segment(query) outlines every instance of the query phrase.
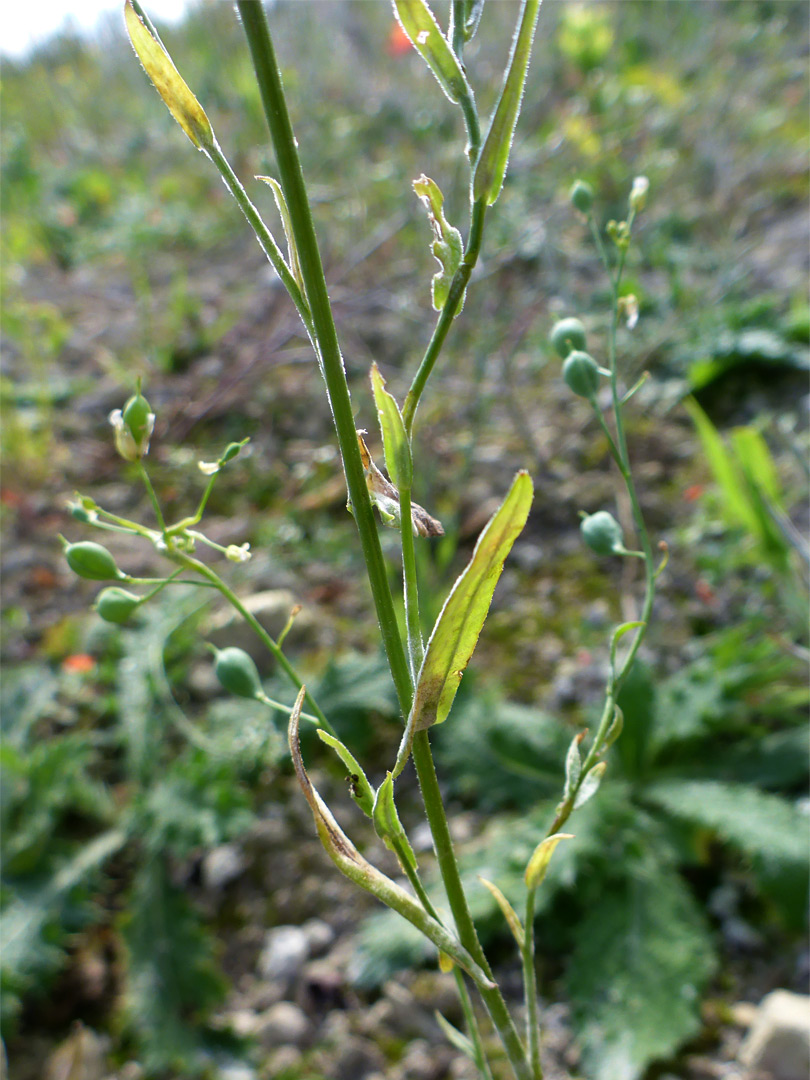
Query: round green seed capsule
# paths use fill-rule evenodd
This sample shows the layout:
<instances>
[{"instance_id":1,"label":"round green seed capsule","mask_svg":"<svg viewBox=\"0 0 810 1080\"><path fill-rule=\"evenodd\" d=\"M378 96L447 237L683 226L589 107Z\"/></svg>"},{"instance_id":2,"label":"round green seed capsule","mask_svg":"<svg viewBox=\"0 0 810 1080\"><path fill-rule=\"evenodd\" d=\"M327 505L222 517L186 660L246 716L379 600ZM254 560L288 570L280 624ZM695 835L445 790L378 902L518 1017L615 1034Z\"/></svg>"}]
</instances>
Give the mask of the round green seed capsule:
<instances>
[{"instance_id":1,"label":"round green seed capsule","mask_svg":"<svg viewBox=\"0 0 810 1080\"><path fill-rule=\"evenodd\" d=\"M573 185L570 194L571 201L575 208L584 214L588 214L592 208L594 196L593 188L586 182L578 179Z\"/></svg>"},{"instance_id":2,"label":"round green seed capsule","mask_svg":"<svg viewBox=\"0 0 810 1080\"><path fill-rule=\"evenodd\" d=\"M238 696L254 699L263 692L257 668L251 657L243 650L237 647L228 647L216 653L215 668L215 673L222 686L228 691Z\"/></svg>"},{"instance_id":3,"label":"round green seed capsule","mask_svg":"<svg viewBox=\"0 0 810 1080\"><path fill-rule=\"evenodd\" d=\"M556 323L551 332L550 341L560 357L564 359L574 350L584 350L586 345L585 329L581 321L575 318L566 318Z\"/></svg>"},{"instance_id":4,"label":"round green seed capsule","mask_svg":"<svg viewBox=\"0 0 810 1080\"><path fill-rule=\"evenodd\" d=\"M594 399L599 387L599 371L598 366L592 357L584 351L574 351L568 356L563 366L563 379L574 394L589 399Z\"/></svg>"},{"instance_id":5,"label":"round green seed capsule","mask_svg":"<svg viewBox=\"0 0 810 1080\"><path fill-rule=\"evenodd\" d=\"M605 511L600 511L584 518L581 524L581 532L586 545L599 555L608 555L621 552L624 548L622 531L619 524L611 514Z\"/></svg>"},{"instance_id":6,"label":"round green seed capsule","mask_svg":"<svg viewBox=\"0 0 810 1080\"><path fill-rule=\"evenodd\" d=\"M133 613L141 603L141 599L136 595L118 587L107 587L96 598L95 610L102 619L108 622L118 624L126 623Z\"/></svg>"},{"instance_id":7,"label":"round green seed capsule","mask_svg":"<svg viewBox=\"0 0 810 1080\"><path fill-rule=\"evenodd\" d=\"M65 550L66 559L71 569L79 576L86 579L102 581L118 579L121 575L110 552L99 544L89 541L86 541L68 545Z\"/></svg>"},{"instance_id":8,"label":"round green seed capsule","mask_svg":"<svg viewBox=\"0 0 810 1080\"><path fill-rule=\"evenodd\" d=\"M139 390L136 395L132 396L126 403L122 411L122 417L124 422L129 429L135 442L139 447L144 443L148 444L154 423L154 416L148 402Z\"/></svg>"}]
</instances>

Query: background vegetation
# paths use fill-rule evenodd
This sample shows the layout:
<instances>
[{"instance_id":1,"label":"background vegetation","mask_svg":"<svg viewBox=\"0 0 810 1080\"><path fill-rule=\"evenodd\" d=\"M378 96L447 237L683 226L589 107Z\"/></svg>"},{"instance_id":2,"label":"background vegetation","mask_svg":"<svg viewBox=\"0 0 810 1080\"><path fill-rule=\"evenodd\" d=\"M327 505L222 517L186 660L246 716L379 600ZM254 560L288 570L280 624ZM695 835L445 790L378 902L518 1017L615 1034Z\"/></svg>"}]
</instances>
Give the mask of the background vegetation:
<instances>
[{"instance_id":1,"label":"background vegetation","mask_svg":"<svg viewBox=\"0 0 810 1080\"><path fill-rule=\"evenodd\" d=\"M546 335L558 315L579 314L598 343L607 327L606 286L566 192L576 175L594 184L605 220L621 215L632 175L647 174L652 186L626 281L641 303L640 325L623 339L631 373L652 372L633 413L630 441L650 525L672 549L643 663L625 693L626 727L606 782L555 859L538 924L545 994L571 1003L572 1063L590 1077L636 1076L659 1058L689 1076L689 1049L717 1046L722 1004L802 982L796 943L806 911L806 488L808 331L807 6L799 2L648 3L546 4L508 183L492 220L476 282L419 416L416 498L444 521L447 535L419 552L437 603L514 470L528 467L539 490L534 511L496 595L496 608L438 751L470 842L470 862L509 893L559 788L565 745L588 718L602 683L606 626L628 615L631 581L620 561L597 561L579 544L577 510L612 506L616 488L588 408L565 392ZM142 374L159 417L150 466L165 505L191 505L197 461L250 434L250 450L213 494L211 535L227 543L249 539L256 556L233 574L244 594L262 594L282 626L293 602L305 605L288 641L336 729L371 760L389 761L398 733L320 379L289 305L214 172L188 144L146 82L116 22L97 43L62 39L3 69L2 400L4 555L2 813L5 838L2 977L4 1036L18 1074L35 1076L75 1020L109 1035L112 1066L139 1061L149 1076L191 1076L262 1058L233 1035L240 980L254 971L263 928L318 913L363 946L351 974L368 995L419 948L381 914L360 925L363 904L338 897L330 914L317 906L318 883L333 872L301 842L311 831L290 783L283 741L262 712L218 696L203 638L233 643L241 633L193 596L154 606L134 628L112 628L87 611L94 591L65 572L56 533L84 538L62 509L76 487L125 514L140 497L135 479L112 453L108 417ZM423 171L442 183L450 217L465 199L455 158L460 126L414 55L400 47L386 3L278 3L272 16L360 425L373 426L366 372L376 359L396 394L406 387L430 328L428 228L409 182ZM245 182L274 168L246 49L229 4L203 5L163 37ZM468 63L486 115L516 8L490 3ZM243 869L223 892L203 872L211 853L234 841ZM508 964L510 951L488 893L477 891L478 917ZM663 970L682 990L680 1010L651 991ZM316 1042L295 1076L329 1076ZM284 805L283 839L269 853L262 835ZM114 549L131 573L150 572L139 550ZM322 757L323 784L341 792L344 778ZM270 191L249 183L252 198L271 216Z\"/></svg>"}]
</instances>

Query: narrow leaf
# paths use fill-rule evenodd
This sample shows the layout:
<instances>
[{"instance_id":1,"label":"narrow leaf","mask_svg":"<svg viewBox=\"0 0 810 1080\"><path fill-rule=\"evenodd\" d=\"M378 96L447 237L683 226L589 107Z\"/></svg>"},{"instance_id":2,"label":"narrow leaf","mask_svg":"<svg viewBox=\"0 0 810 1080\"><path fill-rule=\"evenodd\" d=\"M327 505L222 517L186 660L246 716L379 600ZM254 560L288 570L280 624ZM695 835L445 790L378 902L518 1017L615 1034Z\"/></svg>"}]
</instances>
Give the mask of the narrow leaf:
<instances>
[{"instance_id":1,"label":"narrow leaf","mask_svg":"<svg viewBox=\"0 0 810 1080\"><path fill-rule=\"evenodd\" d=\"M255 178L265 183L271 188L281 220L287 243L288 253L288 262L291 273L303 294L305 294L305 289L300 264L297 246L295 241L289 209L280 184L275 178L260 175Z\"/></svg>"},{"instance_id":2,"label":"narrow leaf","mask_svg":"<svg viewBox=\"0 0 810 1080\"><path fill-rule=\"evenodd\" d=\"M465 96L472 97L472 93L459 61L441 30L431 10L424 0L393 0L394 13L406 34L432 71L448 98L456 104Z\"/></svg>"},{"instance_id":3,"label":"narrow leaf","mask_svg":"<svg viewBox=\"0 0 810 1080\"><path fill-rule=\"evenodd\" d=\"M443 1033L448 1041L452 1046L471 1060L475 1062L475 1053L473 1045L470 1039L450 1023L437 1009L434 1014L436 1020Z\"/></svg>"},{"instance_id":4,"label":"narrow leaf","mask_svg":"<svg viewBox=\"0 0 810 1080\"><path fill-rule=\"evenodd\" d=\"M428 643L415 690L413 704L393 774L397 776L407 761L414 733L443 722L449 713L463 673L471 657L484 624L505 559L525 524L532 501L533 487L529 474L522 470L516 476L509 493L480 536L470 562L454 585L438 618Z\"/></svg>"},{"instance_id":5,"label":"narrow leaf","mask_svg":"<svg viewBox=\"0 0 810 1080\"><path fill-rule=\"evenodd\" d=\"M520 18L514 38L501 93L475 170L473 189L475 201L483 198L489 206L496 201L503 185L511 147L520 109L541 0L523 0Z\"/></svg>"},{"instance_id":6,"label":"narrow leaf","mask_svg":"<svg viewBox=\"0 0 810 1080\"><path fill-rule=\"evenodd\" d=\"M416 899L366 860L344 833L315 788L305 770L300 749L299 724L306 690L302 687L291 713L288 734L289 747L298 781L313 813L317 832L325 849L340 871L358 886L369 892L412 924L440 950L446 953L482 987L491 988L495 985L451 932L430 916Z\"/></svg>"},{"instance_id":7,"label":"narrow leaf","mask_svg":"<svg viewBox=\"0 0 810 1080\"><path fill-rule=\"evenodd\" d=\"M446 219L443 210L443 194L434 181L423 174L413 182L414 190L427 211L429 220L434 236L431 248L432 253L439 263L441 268L432 278L432 303L435 311L441 311L446 305L452 281L461 263L463 255L463 242L459 230L451 226ZM463 308L463 297L456 312Z\"/></svg>"},{"instance_id":8,"label":"narrow leaf","mask_svg":"<svg viewBox=\"0 0 810 1080\"><path fill-rule=\"evenodd\" d=\"M214 136L209 120L196 98L180 75L166 50L152 35L134 9L131 2L127 0L125 7L125 21L132 45L145 71L172 114L193 144L200 150L209 150L214 144Z\"/></svg>"},{"instance_id":9,"label":"narrow leaf","mask_svg":"<svg viewBox=\"0 0 810 1080\"><path fill-rule=\"evenodd\" d=\"M738 467L725 445L719 433L707 416L694 400L688 399L683 403L696 426L707 460L719 487L729 516L733 524L743 526L756 536L757 521L745 493L746 487Z\"/></svg>"},{"instance_id":10,"label":"narrow leaf","mask_svg":"<svg viewBox=\"0 0 810 1080\"><path fill-rule=\"evenodd\" d=\"M526 887L532 890L538 888L546 876L554 851L561 840L574 838L573 834L557 833L546 838L538 844L529 861L525 873Z\"/></svg>"},{"instance_id":11,"label":"narrow leaf","mask_svg":"<svg viewBox=\"0 0 810 1080\"><path fill-rule=\"evenodd\" d=\"M388 772L385 779L378 789L373 806L372 816L376 832L390 850L394 851L400 859L405 859L410 867L415 870L417 866L416 857L398 816L394 800L392 774Z\"/></svg>"},{"instance_id":12,"label":"narrow leaf","mask_svg":"<svg viewBox=\"0 0 810 1080\"><path fill-rule=\"evenodd\" d=\"M575 799L573 809L578 809L586 803L597 791L607 768L607 762L602 761L593 766L586 775L582 782L578 793Z\"/></svg>"},{"instance_id":13,"label":"narrow leaf","mask_svg":"<svg viewBox=\"0 0 810 1080\"><path fill-rule=\"evenodd\" d=\"M465 41L470 41L474 36L477 31L483 11L485 0L464 0L465 17L464 20L464 35Z\"/></svg>"},{"instance_id":14,"label":"narrow leaf","mask_svg":"<svg viewBox=\"0 0 810 1080\"><path fill-rule=\"evenodd\" d=\"M396 400L385 388L385 382L375 362L371 369L371 383L379 420L383 442L386 466L391 480L398 491L411 488L412 480L412 463L410 447L403 420Z\"/></svg>"},{"instance_id":15,"label":"narrow leaf","mask_svg":"<svg viewBox=\"0 0 810 1080\"><path fill-rule=\"evenodd\" d=\"M575 789L580 777L582 761L579 748L584 738L584 731L576 735L571 742L566 756L565 769L565 782L563 795L563 799L567 799Z\"/></svg>"},{"instance_id":16,"label":"narrow leaf","mask_svg":"<svg viewBox=\"0 0 810 1080\"><path fill-rule=\"evenodd\" d=\"M492 895L505 918L520 950L524 949L525 935L520 919L509 901L500 889L493 883L479 875L479 879Z\"/></svg>"},{"instance_id":17,"label":"narrow leaf","mask_svg":"<svg viewBox=\"0 0 810 1080\"><path fill-rule=\"evenodd\" d=\"M356 759L342 742L319 726L317 733L323 742L335 750L337 754L349 771L350 787L352 796L360 808L368 817L372 816L375 797L375 793L362 768Z\"/></svg>"}]
</instances>

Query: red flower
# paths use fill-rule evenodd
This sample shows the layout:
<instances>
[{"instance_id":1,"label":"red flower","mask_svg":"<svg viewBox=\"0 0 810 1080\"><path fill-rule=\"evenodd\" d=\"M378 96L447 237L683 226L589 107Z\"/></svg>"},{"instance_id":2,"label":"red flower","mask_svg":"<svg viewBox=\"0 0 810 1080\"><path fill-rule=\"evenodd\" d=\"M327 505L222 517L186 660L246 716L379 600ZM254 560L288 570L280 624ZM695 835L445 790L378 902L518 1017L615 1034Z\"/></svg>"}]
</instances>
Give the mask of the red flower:
<instances>
[{"instance_id":1,"label":"red flower","mask_svg":"<svg viewBox=\"0 0 810 1080\"><path fill-rule=\"evenodd\" d=\"M68 655L62 662L61 666L64 671L86 674L93 670L96 666L96 662L94 658L88 654L79 654Z\"/></svg>"},{"instance_id":2,"label":"red flower","mask_svg":"<svg viewBox=\"0 0 810 1080\"><path fill-rule=\"evenodd\" d=\"M683 494L684 499L688 502L696 502L703 494L704 490L704 486L700 484L693 484L686 488Z\"/></svg>"},{"instance_id":3,"label":"red flower","mask_svg":"<svg viewBox=\"0 0 810 1080\"><path fill-rule=\"evenodd\" d=\"M412 43L402 27L398 22L395 22L391 28L387 39L386 48L388 55L395 57L403 55L409 52L412 47Z\"/></svg>"}]
</instances>

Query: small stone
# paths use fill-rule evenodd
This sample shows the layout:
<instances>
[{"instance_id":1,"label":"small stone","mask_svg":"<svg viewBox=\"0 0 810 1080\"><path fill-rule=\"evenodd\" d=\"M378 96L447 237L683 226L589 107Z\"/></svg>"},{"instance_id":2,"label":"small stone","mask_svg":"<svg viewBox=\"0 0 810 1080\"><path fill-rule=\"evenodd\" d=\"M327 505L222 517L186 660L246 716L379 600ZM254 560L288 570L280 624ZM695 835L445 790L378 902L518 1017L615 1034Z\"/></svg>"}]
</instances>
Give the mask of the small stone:
<instances>
[{"instance_id":1,"label":"small stone","mask_svg":"<svg viewBox=\"0 0 810 1080\"><path fill-rule=\"evenodd\" d=\"M233 1012L229 1015L228 1020L231 1028L236 1035L241 1038L249 1038L255 1035L258 1025L259 1018L257 1014L249 1009L240 1009Z\"/></svg>"},{"instance_id":2,"label":"small stone","mask_svg":"<svg viewBox=\"0 0 810 1080\"><path fill-rule=\"evenodd\" d=\"M806 1080L810 1072L810 997L778 989L767 995L762 1001L752 1028L742 1046L739 1055L740 1062L755 1070L769 1071L775 1080Z\"/></svg>"},{"instance_id":3,"label":"small stone","mask_svg":"<svg viewBox=\"0 0 810 1080\"><path fill-rule=\"evenodd\" d=\"M214 891L222 888L239 877L243 873L246 864L244 854L236 844L222 844L210 851L205 857L202 864L202 874L204 886L208 889Z\"/></svg>"},{"instance_id":4,"label":"small stone","mask_svg":"<svg viewBox=\"0 0 810 1080\"><path fill-rule=\"evenodd\" d=\"M272 928L266 935L264 944L258 962L258 969L261 976L269 980L292 981L297 977L307 959L309 947L307 936L300 926L289 925Z\"/></svg>"},{"instance_id":5,"label":"small stone","mask_svg":"<svg viewBox=\"0 0 810 1080\"><path fill-rule=\"evenodd\" d=\"M385 1060L380 1050L373 1042L354 1036L350 1036L336 1049L333 1070L330 1074L336 1080L365 1080L370 1074L385 1069Z\"/></svg>"},{"instance_id":6,"label":"small stone","mask_svg":"<svg viewBox=\"0 0 810 1080\"><path fill-rule=\"evenodd\" d=\"M261 1075L263 1080L275 1080L278 1076L287 1074L296 1075L300 1069L303 1055L295 1046L282 1046L272 1052L265 1063Z\"/></svg>"},{"instance_id":7,"label":"small stone","mask_svg":"<svg viewBox=\"0 0 810 1080\"><path fill-rule=\"evenodd\" d=\"M306 936L308 947L308 953L310 957L317 957L322 956L333 942L335 937L335 932L331 926L322 919L313 918L306 921L301 928Z\"/></svg>"},{"instance_id":8,"label":"small stone","mask_svg":"<svg viewBox=\"0 0 810 1080\"><path fill-rule=\"evenodd\" d=\"M218 1071L219 1080L256 1080L256 1073L251 1067L242 1063L234 1063L221 1064Z\"/></svg>"},{"instance_id":9,"label":"small stone","mask_svg":"<svg viewBox=\"0 0 810 1080\"><path fill-rule=\"evenodd\" d=\"M305 1043L310 1032L310 1023L302 1009L290 1002L282 1001L272 1006L257 1018L256 1036L265 1048L284 1046L300 1046Z\"/></svg>"}]
</instances>

